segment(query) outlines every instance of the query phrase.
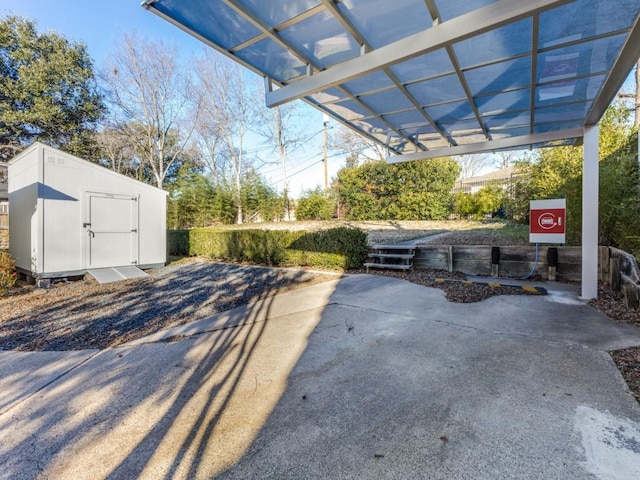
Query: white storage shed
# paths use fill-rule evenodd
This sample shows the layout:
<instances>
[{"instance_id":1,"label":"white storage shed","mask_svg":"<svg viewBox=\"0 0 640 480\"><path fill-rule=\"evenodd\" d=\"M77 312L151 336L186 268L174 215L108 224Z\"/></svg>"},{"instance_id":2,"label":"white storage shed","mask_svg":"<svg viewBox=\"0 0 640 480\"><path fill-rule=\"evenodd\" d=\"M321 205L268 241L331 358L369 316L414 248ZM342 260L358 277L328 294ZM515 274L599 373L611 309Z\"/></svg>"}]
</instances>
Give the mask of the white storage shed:
<instances>
[{"instance_id":1,"label":"white storage shed","mask_svg":"<svg viewBox=\"0 0 640 480\"><path fill-rule=\"evenodd\" d=\"M166 192L69 154L40 143L35 143L9 161L9 202L11 210L9 222L11 255L15 258L17 270L36 278L53 278L81 275L90 270L111 267L131 267L150 268L164 265L166 261Z\"/></svg>"}]
</instances>

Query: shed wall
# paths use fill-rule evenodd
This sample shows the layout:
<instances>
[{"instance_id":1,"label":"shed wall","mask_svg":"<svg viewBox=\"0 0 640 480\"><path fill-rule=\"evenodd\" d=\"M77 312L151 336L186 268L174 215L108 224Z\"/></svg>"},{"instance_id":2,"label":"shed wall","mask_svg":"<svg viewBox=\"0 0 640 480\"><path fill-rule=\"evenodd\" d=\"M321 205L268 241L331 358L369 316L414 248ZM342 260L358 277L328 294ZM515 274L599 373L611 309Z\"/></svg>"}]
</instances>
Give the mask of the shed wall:
<instances>
[{"instance_id":1,"label":"shed wall","mask_svg":"<svg viewBox=\"0 0 640 480\"><path fill-rule=\"evenodd\" d=\"M166 194L158 190L148 192L140 197L139 224L140 231L139 238L139 262L141 266L150 265L155 265L166 262Z\"/></svg>"},{"instance_id":2,"label":"shed wall","mask_svg":"<svg viewBox=\"0 0 640 480\"><path fill-rule=\"evenodd\" d=\"M37 148L26 152L19 163L9 165L9 203L11 207L11 214L9 218L9 247L11 254L15 259L17 267L30 271L37 271L38 248L41 244L37 234L39 230L38 223L38 158L39 152Z\"/></svg>"},{"instance_id":3,"label":"shed wall","mask_svg":"<svg viewBox=\"0 0 640 480\"><path fill-rule=\"evenodd\" d=\"M83 252L84 248L84 232L82 227L82 204L81 189L84 182L84 169L80 168L74 161L58 151L45 148L43 163L43 180L39 187L39 196L42 202L43 224L42 236L44 240L42 261L43 267L42 273L73 271L82 270L84 266Z\"/></svg>"}]
</instances>

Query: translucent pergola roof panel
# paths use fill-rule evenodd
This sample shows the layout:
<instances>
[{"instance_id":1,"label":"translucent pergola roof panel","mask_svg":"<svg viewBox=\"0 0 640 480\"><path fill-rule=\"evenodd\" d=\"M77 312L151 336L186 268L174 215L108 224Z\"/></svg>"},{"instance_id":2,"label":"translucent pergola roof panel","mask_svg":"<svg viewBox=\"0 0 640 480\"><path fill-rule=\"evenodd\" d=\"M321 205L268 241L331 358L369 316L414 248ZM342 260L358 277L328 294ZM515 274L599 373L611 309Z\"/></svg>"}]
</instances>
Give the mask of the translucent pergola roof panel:
<instances>
[{"instance_id":1,"label":"translucent pergola roof panel","mask_svg":"<svg viewBox=\"0 0 640 480\"><path fill-rule=\"evenodd\" d=\"M531 52L532 24L531 17L484 33L453 45L455 53L462 68L469 68L478 65L483 65L516 57Z\"/></svg>"},{"instance_id":2,"label":"translucent pergola roof panel","mask_svg":"<svg viewBox=\"0 0 640 480\"><path fill-rule=\"evenodd\" d=\"M298 45L301 51L315 64L322 68L326 68L330 66L358 56L360 51L359 45L353 37L349 35L345 29L336 18L327 11L320 12L288 27L279 32L280 36L288 43Z\"/></svg>"},{"instance_id":3,"label":"translucent pergola roof panel","mask_svg":"<svg viewBox=\"0 0 640 480\"><path fill-rule=\"evenodd\" d=\"M435 4L438 10L440 17L443 21L449 20L487 5L497 0L469 0L461 2L446 0L435 0Z\"/></svg>"},{"instance_id":4,"label":"translucent pergola roof panel","mask_svg":"<svg viewBox=\"0 0 640 480\"><path fill-rule=\"evenodd\" d=\"M288 20L296 17L319 6L322 2L319 0L292 0L288 1L274 0L247 0L242 2L250 12L271 28L275 27L282 24Z\"/></svg>"},{"instance_id":5,"label":"translucent pergola roof panel","mask_svg":"<svg viewBox=\"0 0 640 480\"><path fill-rule=\"evenodd\" d=\"M385 145L396 161L495 150L556 145L581 137L585 127L598 122L640 55L640 0L190 0L146 0L143 6L267 79L266 103L272 107L300 98L370 139Z\"/></svg>"},{"instance_id":6,"label":"translucent pergola roof panel","mask_svg":"<svg viewBox=\"0 0 640 480\"><path fill-rule=\"evenodd\" d=\"M527 55L516 59L492 64L478 68L468 70L463 73L471 92L474 96L485 95L491 93L499 93L517 88L528 87L531 83L532 62L531 56Z\"/></svg>"},{"instance_id":7,"label":"translucent pergola roof panel","mask_svg":"<svg viewBox=\"0 0 640 480\"><path fill-rule=\"evenodd\" d=\"M400 82L406 84L456 72L453 66L447 51L443 48L394 65L390 68L391 72L396 75Z\"/></svg>"},{"instance_id":8,"label":"translucent pergola roof panel","mask_svg":"<svg viewBox=\"0 0 640 480\"><path fill-rule=\"evenodd\" d=\"M340 2L324 2L333 4L338 7L340 14L358 30L358 34L366 37L368 43L374 48L379 48L424 30L426 25L431 25L431 18L423 2L414 0L345 0Z\"/></svg>"}]
</instances>

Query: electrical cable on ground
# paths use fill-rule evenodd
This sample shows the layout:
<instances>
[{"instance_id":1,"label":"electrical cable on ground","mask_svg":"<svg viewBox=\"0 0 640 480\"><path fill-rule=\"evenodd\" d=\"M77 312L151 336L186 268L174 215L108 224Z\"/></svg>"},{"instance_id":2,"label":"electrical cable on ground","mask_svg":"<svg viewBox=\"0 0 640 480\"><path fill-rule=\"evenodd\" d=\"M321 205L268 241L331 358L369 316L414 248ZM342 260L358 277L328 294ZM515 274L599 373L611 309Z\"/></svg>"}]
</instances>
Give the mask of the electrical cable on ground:
<instances>
[{"instance_id":1,"label":"electrical cable on ground","mask_svg":"<svg viewBox=\"0 0 640 480\"><path fill-rule=\"evenodd\" d=\"M537 267L538 259L539 247L539 243L536 243L535 256L534 264L532 270L526 275L518 279L522 280L526 280L527 279L536 271Z\"/></svg>"}]
</instances>

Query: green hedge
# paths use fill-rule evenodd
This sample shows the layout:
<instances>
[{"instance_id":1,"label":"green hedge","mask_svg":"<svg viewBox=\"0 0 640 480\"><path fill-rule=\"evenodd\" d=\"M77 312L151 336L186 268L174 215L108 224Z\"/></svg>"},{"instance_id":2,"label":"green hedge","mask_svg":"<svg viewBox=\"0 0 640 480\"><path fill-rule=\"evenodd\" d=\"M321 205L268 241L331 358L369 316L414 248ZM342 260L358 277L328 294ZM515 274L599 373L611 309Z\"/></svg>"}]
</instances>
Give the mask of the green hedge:
<instances>
[{"instance_id":1,"label":"green hedge","mask_svg":"<svg viewBox=\"0 0 640 480\"><path fill-rule=\"evenodd\" d=\"M361 266L368 252L366 233L358 229L342 227L318 232L266 230L223 230L201 229L168 231L167 240L168 255L199 255L237 262L245 261L268 265L300 265L333 268L356 268Z\"/></svg>"},{"instance_id":2,"label":"green hedge","mask_svg":"<svg viewBox=\"0 0 640 480\"><path fill-rule=\"evenodd\" d=\"M190 230L167 230L167 252L169 255L184 256L189 255L189 238Z\"/></svg>"},{"instance_id":3,"label":"green hedge","mask_svg":"<svg viewBox=\"0 0 640 480\"><path fill-rule=\"evenodd\" d=\"M284 257L284 251L291 242L291 233L286 231L241 230L215 231L204 229L189 230L189 255L201 255L239 262L246 261L269 265L278 265Z\"/></svg>"},{"instance_id":4,"label":"green hedge","mask_svg":"<svg viewBox=\"0 0 640 480\"><path fill-rule=\"evenodd\" d=\"M334 270L343 270L348 268L348 261L346 255L335 253L315 252L302 250L288 249L285 252L285 256L281 266L309 266L318 268L322 268Z\"/></svg>"},{"instance_id":5,"label":"green hedge","mask_svg":"<svg viewBox=\"0 0 640 480\"><path fill-rule=\"evenodd\" d=\"M346 259L346 263L345 268L356 268L361 267L368 254L369 250L366 233L361 230L356 228L340 227L317 232L305 233L291 243L290 248L297 250L309 251L313 252L336 253L344 255Z\"/></svg>"}]
</instances>

